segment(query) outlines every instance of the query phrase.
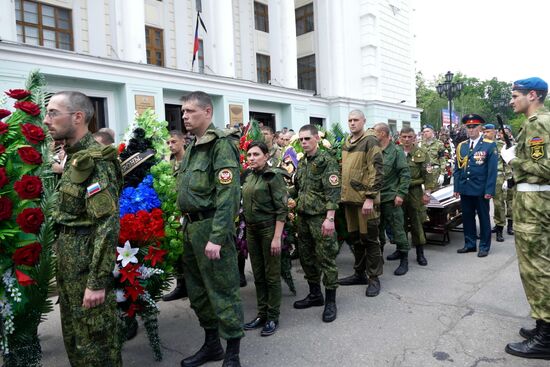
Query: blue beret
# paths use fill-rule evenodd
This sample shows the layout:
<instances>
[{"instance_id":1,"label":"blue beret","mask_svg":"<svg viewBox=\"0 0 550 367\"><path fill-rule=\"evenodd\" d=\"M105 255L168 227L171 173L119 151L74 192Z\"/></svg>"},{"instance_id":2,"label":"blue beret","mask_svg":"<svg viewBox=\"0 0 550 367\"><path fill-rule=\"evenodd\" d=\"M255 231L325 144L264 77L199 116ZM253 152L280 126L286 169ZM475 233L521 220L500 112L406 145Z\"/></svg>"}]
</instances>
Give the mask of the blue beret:
<instances>
[{"instance_id":1,"label":"blue beret","mask_svg":"<svg viewBox=\"0 0 550 367\"><path fill-rule=\"evenodd\" d=\"M464 115L461 121L465 125L476 125L485 124L485 120L479 115L475 114L467 114L469 115Z\"/></svg>"},{"instance_id":2,"label":"blue beret","mask_svg":"<svg viewBox=\"0 0 550 367\"><path fill-rule=\"evenodd\" d=\"M495 129L495 125L491 123L486 124L484 125L485 129Z\"/></svg>"},{"instance_id":3,"label":"blue beret","mask_svg":"<svg viewBox=\"0 0 550 367\"><path fill-rule=\"evenodd\" d=\"M422 126L422 129L424 129L428 128L432 130L435 130L433 126L429 124L426 124Z\"/></svg>"},{"instance_id":4,"label":"blue beret","mask_svg":"<svg viewBox=\"0 0 550 367\"><path fill-rule=\"evenodd\" d=\"M529 78L515 81L513 84L512 90L525 90L529 91L532 90L539 91L543 91L548 92L548 85L545 81L540 78L536 77Z\"/></svg>"}]
</instances>

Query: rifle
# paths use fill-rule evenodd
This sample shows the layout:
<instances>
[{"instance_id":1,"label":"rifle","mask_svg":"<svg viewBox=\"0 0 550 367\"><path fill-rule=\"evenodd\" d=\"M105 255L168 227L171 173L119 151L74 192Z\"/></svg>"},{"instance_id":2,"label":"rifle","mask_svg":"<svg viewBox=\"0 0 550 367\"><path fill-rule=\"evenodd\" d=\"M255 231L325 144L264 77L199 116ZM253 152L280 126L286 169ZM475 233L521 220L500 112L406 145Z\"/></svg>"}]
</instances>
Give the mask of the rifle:
<instances>
[{"instance_id":1,"label":"rifle","mask_svg":"<svg viewBox=\"0 0 550 367\"><path fill-rule=\"evenodd\" d=\"M499 128L503 136L505 143L507 149L511 147L512 147L512 143L505 130L504 125L502 118L498 113L497 115L496 115L499 126ZM515 185L515 181L513 177L507 180L508 188L509 189L510 189Z\"/></svg>"}]
</instances>

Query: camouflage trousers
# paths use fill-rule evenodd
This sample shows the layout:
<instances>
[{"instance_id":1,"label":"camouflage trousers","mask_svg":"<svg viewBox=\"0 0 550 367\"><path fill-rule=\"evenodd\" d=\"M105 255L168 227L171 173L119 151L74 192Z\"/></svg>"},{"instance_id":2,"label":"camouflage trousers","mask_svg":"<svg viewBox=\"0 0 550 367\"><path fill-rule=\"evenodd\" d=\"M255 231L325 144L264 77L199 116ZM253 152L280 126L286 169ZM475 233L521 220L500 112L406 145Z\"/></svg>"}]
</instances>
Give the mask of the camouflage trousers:
<instances>
[{"instance_id":1,"label":"camouflage trousers","mask_svg":"<svg viewBox=\"0 0 550 367\"><path fill-rule=\"evenodd\" d=\"M535 319L550 322L550 191L544 192L516 192L513 203L515 240L519 269L522 282L528 301L531 307L531 316Z\"/></svg>"},{"instance_id":2,"label":"camouflage trousers","mask_svg":"<svg viewBox=\"0 0 550 367\"><path fill-rule=\"evenodd\" d=\"M379 238L381 247L383 247L385 243L385 230L388 225L391 229L394 238L394 240L397 246L397 250L401 252L408 252L410 248L404 225L404 216L402 207L396 207L393 201L389 201L381 203L381 214L379 228Z\"/></svg>"},{"instance_id":3,"label":"camouflage trousers","mask_svg":"<svg viewBox=\"0 0 550 367\"><path fill-rule=\"evenodd\" d=\"M425 220L425 206L422 201L423 191L421 184L417 186L413 186L409 188L409 192L405 198L402 206L404 214L405 224L405 230L411 232L412 245L416 246L422 246L426 244L426 239L423 224Z\"/></svg>"},{"instance_id":4,"label":"camouflage trousers","mask_svg":"<svg viewBox=\"0 0 550 367\"><path fill-rule=\"evenodd\" d=\"M247 228L247 237L248 247L254 278L258 311L258 316L268 320L278 321L280 312L281 298L281 256L272 256L270 252L271 248L271 244L275 230L275 222L271 227L258 229L254 229L249 226Z\"/></svg>"},{"instance_id":5,"label":"camouflage trousers","mask_svg":"<svg viewBox=\"0 0 550 367\"><path fill-rule=\"evenodd\" d=\"M339 250L339 246L336 237L336 233L329 237L323 236L321 232L322 224L327 215L310 215L299 214L297 218L297 240L299 251L300 262L305 274L305 278L308 282L320 284L321 280L321 275L325 288L330 289L337 289L338 272L336 264L336 257Z\"/></svg>"},{"instance_id":6,"label":"camouflage trousers","mask_svg":"<svg viewBox=\"0 0 550 367\"><path fill-rule=\"evenodd\" d=\"M88 309L82 307L83 297L87 282L87 274L86 270L89 265L86 261L89 249L92 245L93 237L86 235L65 234L61 233L56 244L57 262L57 278L63 339L71 366L76 367L113 367L122 366L121 351L121 342L119 337L120 319L117 314L117 309L114 291L106 289L105 303Z\"/></svg>"},{"instance_id":7,"label":"camouflage trousers","mask_svg":"<svg viewBox=\"0 0 550 367\"><path fill-rule=\"evenodd\" d=\"M512 205L515 188L505 191L501 188L504 182L504 176L500 175L497 176L495 196L493 197L494 213L493 218L495 225L502 226L506 226L506 219L513 219L513 214Z\"/></svg>"},{"instance_id":8,"label":"camouflage trousers","mask_svg":"<svg viewBox=\"0 0 550 367\"><path fill-rule=\"evenodd\" d=\"M185 227L183 260L184 272L190 303L198 318L202 328L211 330L218 329L221 337L225 339L240 338L244 336L243 327L243 312L241 299L239 291L239 276L237 262L237 252L233 237L228 238L221 246L220 260L209 260L204 253L211 231L212 219L205 220L188 223Z\"/></svg>"}]
</instances>

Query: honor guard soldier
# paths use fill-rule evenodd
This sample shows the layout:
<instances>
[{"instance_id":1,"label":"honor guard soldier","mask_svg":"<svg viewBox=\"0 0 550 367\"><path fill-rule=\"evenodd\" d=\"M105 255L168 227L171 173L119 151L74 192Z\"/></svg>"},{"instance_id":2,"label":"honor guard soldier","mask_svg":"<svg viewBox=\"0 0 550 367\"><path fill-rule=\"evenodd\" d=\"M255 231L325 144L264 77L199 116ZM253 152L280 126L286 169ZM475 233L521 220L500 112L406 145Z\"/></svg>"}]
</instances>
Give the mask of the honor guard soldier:
<instances>
[{"instance_id":1,"label":"honor guard soldier","mask_svg":"<svg viewBox=\"0 0 550 367\"><path fill-rule=\"evenodd\" d=\"M454 189L455 197L460 197L461 203L464 232L465 246L456 252L460 253L477 252L477 234L475 216L478 215L480 224L480 237L478 257L484 257L488 255L491 243L491 230L489 212L489 201L495 194L495 189L497 174L498 154L495 143L491 140L485 139L480 134L481 125L486 123L480 115L470 114L462 117L462 122L467 128L469 138L458 145L456 152L456 161L454 173Z\"/></svg>"},{"instance_id":2,"label":"honor guard soldier","mask_svg":"<svg viewBox=\"0 0 550 367\"><path fill-rule=\"evenodd\" d=\"M501 156L512 168L516 186L516 192L513 205L515 240L520 274L527 299L531 307L531 317L537 322L534 329L520 329L520 335L527 339L519 343L511 343L506 346L506 352L520 357L531 358L550 359L550 160L549 156L550 140L550 113L544 104L548 89L548 83L537 77L516 81L513 85L512 98L510 104L516 113L522 113L527 116L517 137L517 146L501 149Z\"/></svg>"}]
</instances>

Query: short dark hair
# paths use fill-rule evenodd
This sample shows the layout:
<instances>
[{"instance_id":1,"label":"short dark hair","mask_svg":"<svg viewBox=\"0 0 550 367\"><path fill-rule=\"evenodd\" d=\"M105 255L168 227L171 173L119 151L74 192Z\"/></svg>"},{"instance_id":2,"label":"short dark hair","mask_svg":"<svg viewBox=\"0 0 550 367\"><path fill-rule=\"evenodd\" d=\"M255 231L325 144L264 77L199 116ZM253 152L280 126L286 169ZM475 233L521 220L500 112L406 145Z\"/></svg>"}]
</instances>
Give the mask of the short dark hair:
<instances>
[{"instance_id":1,"label":"short dark hair","mask_svg":"<svg viewBox=\"0 0 550 367\"><path fill-rule=\"evenodd\" d=\"M203 109L205 109L209 107L213 110L213 105L211 97L206 93L201 91L195 91L181 97L182 104L183 103L194 101Z\"/></svg>"},{"instance_id":2,"label":"short dark hair","mask_svg":"<svg viewBox=\"0 0 550 367\"><path fill-rule=\"evenodd\" d=\"M79 111L84 113L85 124L89 124L92 119L95 113L94 107L89 97L84 94L80 92L74 91L61 91L54 94L50 99L56 96L60 95L66 97L66 106L71 112L75 112Z\"/></svg>"},{"instance_id":3,"label":"short dark hair","mask_svg":"<svg viewBox=\"0 0 550 367\"><path fill-rule=\"evenodd\" d=\"M185 135L182 131L178 130L172 130L168 132L171 137L176 137L182 140L185 140Z\"/></svg>"},{"instance_id":4,"label":"short dark hair","mask_svg":"<svg viewBox=\"0 0 550 367\"><path fill-rule=\"evenodd\" d=\"M93 134L94 139L95 138L99 138L100 141L101 139L102 144L109 145L114 144L115 141L114 140L112 136L108 133L104 131L98 131Z\"/></svg>"},{"instance_id":5,"label":"short dark hair","mask_svg":"<svg viewBox=\"0 0 550 367\"><path fill-rule=\"evenodd\" d=\"M274 134L274 130L269 126L265 125L260 128L262 132L265 131L269 133Z\"/></svg>"},{"instance_id":6,"label":"short dark hair","mask_svg":"<svg viewBox=\"0 0 550 367\"><path fill-rule=\"evenodd\" d=\"M268 154L269 152L269 150L267 146L264 142L258 141L254 141L248 146L247 151L248 152L251 148L256 147L258 147L264 154Z\"/></svg>"},{"instance_id":7,"label":"short dark hair","mask_svg":"<svg viewBox=\"0 0 550 367\"><path fill-rule=\"evenodd\" d=\"M409 126L404 126L406 127L402 127L401 131L400 129L400 134L404 134L411 133L415 134L415 132L413 128Z\"/></svg>"},{"instance_id":8,"label":"short dark hair","mask_svg":"<svg viewBox=\"0 0 550 367\"><path fill-rule=\"evenodd\" d=\"M546 91L537 90L533 90L537 95L539 103L544 103L546 97L548 92ZM526 95L532 90L520 89L515 89L519 92L524 95Z\"/></svg>"},{"instance_id":9,"label":"short dark hair","mask_svg":"<svg viewBox=\"0 0 550 367\"><path fill-rule=\"evenodd\" d=\"M317 126L312 124L309 124L302 126L299 131L299 132L308 131L313 135L318 135L319 133Z\"/></svg>"}]
</instances>

